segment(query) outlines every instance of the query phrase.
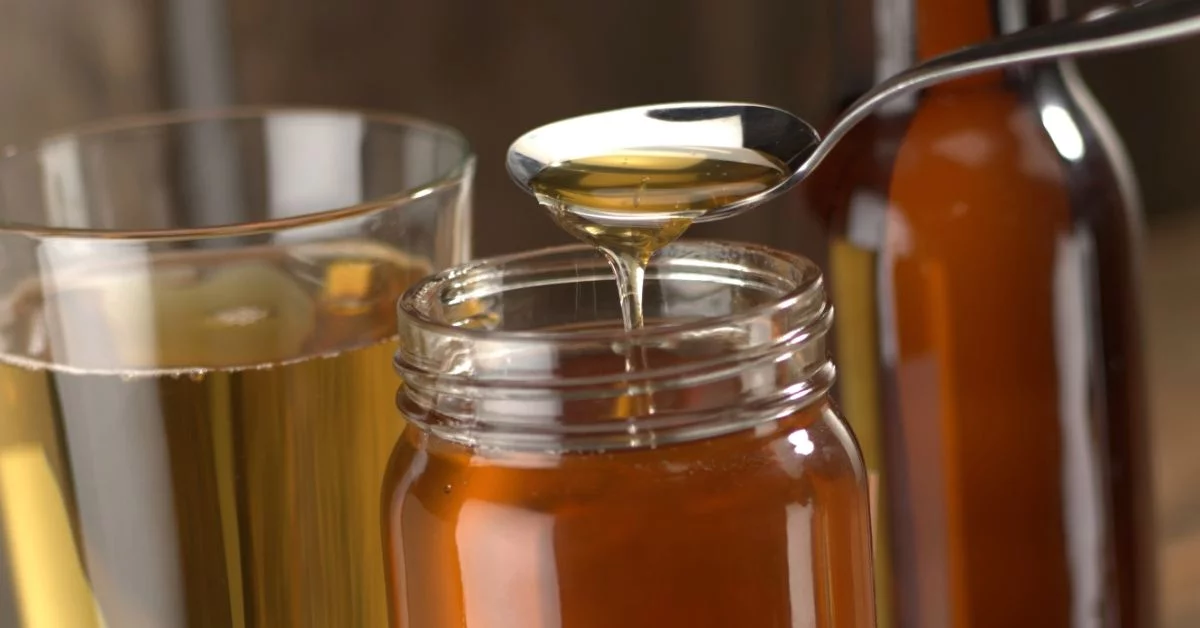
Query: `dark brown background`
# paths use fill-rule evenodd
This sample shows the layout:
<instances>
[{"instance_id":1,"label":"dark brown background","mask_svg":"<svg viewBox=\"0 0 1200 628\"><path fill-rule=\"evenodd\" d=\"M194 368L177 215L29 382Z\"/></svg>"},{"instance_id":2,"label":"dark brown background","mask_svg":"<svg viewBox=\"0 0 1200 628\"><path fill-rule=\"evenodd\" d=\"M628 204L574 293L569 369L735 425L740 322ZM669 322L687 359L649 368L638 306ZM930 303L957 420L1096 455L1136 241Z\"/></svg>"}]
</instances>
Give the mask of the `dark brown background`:
<instances>
[{"instance_id":1,"label":"dark brown background","mask_svg":"<svg viewBox=\"0 0 1200 628\"><path fill-rule=\"evenodd\" d=\"M390 109L432 118L460 127L472 140L481 159L478 192L478 254L534 247L563 238L507 181L501 164L505 147L522 130L560 117L617 106L683 99L753 100L785 107L811 120L826 120L839 98L870 80L868 0L607 0L603 2L427 0L0 0L0 144L25 142L47 131L98 118L161 109L242 103L343 105ZM1193 60L1200 57L1200 41L1090 60L1084 65L1091 84L1113 117L1136 163L1149 212L1155 215L1200 205L1190 148L1200 133L1200 77ZM795 210L759 214L720 227L742 237L802 248ZM1095 0L1073 0L1078 9Z\"/></svg>"},{"instance_id":2,"label":"dark brown background","mask_svg":"<svg viewBox=\"0 0 1200 628\"><path fill-rule=\"evenodd\" d=\"M27 142L47 132L97 118L171 108L219 106L232 103L341 105L397 110L453 124L469 135L480 158L476 204L476 254L486 255L565 241L565 237L506 179L501 161L507 144L522 131L557 118L611 107L684 99L750 100L782 106L814 121L827 120L839 99L871 80L869 0L504 0L0 0L0 145ZM1190 150L1200 139L1200 41L1088 60L1084 72L1125 139L1139 173L1150 222L1146 275L1160 519L1168 626L1200 626L1200 457L1193 454L1200 439L1200 258L1200 163ZM778 245L823 259L823 234L795 198L699 232ZM1074 0L1077 9L1094 2Z\"/></svg>"}]
</instances>

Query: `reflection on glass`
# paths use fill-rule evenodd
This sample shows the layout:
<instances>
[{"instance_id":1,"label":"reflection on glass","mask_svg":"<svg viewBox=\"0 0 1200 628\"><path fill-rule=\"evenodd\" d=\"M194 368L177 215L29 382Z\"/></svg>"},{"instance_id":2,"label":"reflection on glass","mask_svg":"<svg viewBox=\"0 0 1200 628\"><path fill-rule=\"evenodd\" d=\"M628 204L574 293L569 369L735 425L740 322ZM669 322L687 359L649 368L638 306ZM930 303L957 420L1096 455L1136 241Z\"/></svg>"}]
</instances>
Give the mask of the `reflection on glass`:
<instances>
[{"instance_id":1,"label":"reflection on glass","mask_svg":"<svg viewBox=\"0 0 1200 628\"><path fill-rule=\"evenodd\" d=\"M635 336L624 333L619 295L603 257L584 245L471 264L432 278L402 302L398 367L406 383L396 400L413 425L400 438L388 470L386 526L393 628L625 626L874 628L867 483L857 444L826 395L834 377L825 342L832 315L814 264L752 246L679 241L661 251L646 278L648 326ZM693 297L718 305L697 316L673 317ZM645 355L637 370L626 371L627 350Z\"/></svg>"}]
</instances>

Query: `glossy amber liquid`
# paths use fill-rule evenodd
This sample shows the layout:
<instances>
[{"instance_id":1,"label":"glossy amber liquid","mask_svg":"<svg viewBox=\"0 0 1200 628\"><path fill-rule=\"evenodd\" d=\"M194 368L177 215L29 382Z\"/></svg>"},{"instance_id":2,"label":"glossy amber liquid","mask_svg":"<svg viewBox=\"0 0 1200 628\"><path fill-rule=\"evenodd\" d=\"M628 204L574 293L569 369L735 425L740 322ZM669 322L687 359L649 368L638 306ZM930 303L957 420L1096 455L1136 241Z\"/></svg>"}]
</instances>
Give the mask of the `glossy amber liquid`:
<instances>
[{"instance_id":1,"label":"glossy amber liquid","mask_svg":"<svg viewBox=\"0 0 1200 628\"><path fill-rule=\"evenodd\" d=\"M394 301L405 286L426 273L429 266L382 247L351 242L293 255L274 250L178 254L135 268L96 269L48 294L35 288L11 296L13 317L0 331L10 354L0 356L0 595L13 603L0 606L0 624L25 628L159 627L382 627L387 625L379 502L386 461L402 428L392 400L398 382L389 365L395 346Z\"/></svg>"},{"instance_id":2,"label":"glossy amber liquid","mask_svg":"<svg viewBox=\"0 0 1200 628\"><path fill-rule=\"evenodd\" d=\"M549 166L537 174L530 183L541 203L548 208L558 224L571 235L602 250L614 266L625 307L626 327L642 327L641 276L654 253L682 235L694 220L715 209L770 189L787 177L785 167L770 156L748 149L727 149L668 147L636 149L572 160Z\"/></svg>"},{"instance_id":3,"label":"glossy amber liquid","mask_svg":"<svg viewBox=\"0 0 1200 628\"><path fill-rule=\"evenodd\" d=\"M696 217L770 188L786 177L786 168L773 157L751 149L723 149L699 147L633 148L612 154L575 159L549 166L537 174L530 183L536 192L549 199L573 206L611 214L640 215L683 213Z\"/></svg>"},{"instance_id":4,"label":"glossy amber liquid","mask_svg":"<svg viewBox=\"0 0 1200 628\"><path fill-rule=\"evenodd\" d=\"M612 628L793 628L873 628L869 565L869 519L861 466L850 435L823 402L762 427L670 446L591 453L539 453L465 448L416 429L406 429L389 470L388 554L392 562L393 628Z\"/></svg>"}]
</instances>

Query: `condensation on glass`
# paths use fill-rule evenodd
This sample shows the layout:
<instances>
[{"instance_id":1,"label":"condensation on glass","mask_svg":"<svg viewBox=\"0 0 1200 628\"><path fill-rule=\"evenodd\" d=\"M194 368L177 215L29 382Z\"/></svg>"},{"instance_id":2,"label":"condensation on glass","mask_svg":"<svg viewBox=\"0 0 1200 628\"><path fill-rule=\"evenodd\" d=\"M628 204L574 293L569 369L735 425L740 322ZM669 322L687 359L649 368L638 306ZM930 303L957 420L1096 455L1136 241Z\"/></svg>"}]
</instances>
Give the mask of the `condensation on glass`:
<instances>
[{"instance_id":1,"label":"condensation on glass","mask_svg":"<svg viewBox=\"0 0 1200 628\"><path fill-rule=\"evenodd\" d=\"M149 117L59 135L0 158L0 626L23 628L155 627L162 628L386 627L387 623L378 495L388 457L401 429L391 399L398 381L388 366L396 341L394 302L421 275L468 259L470 152L458 133L416 120L329 110L247 110L210 115Z\"/></svg>"},{"instance_id":2,"label":"condensation on glass","mask_svg":"<svg viewBox=\"0 0 1200 628\"><path fill-rule=\"evenodd\" d=\"M385 487L385 537L393 628L547 626L873 628L869 501L864 469L856 441L826 394L835 376L825 345L832 314L817 268L805 259L748 245L688 242L671 245L658 256L645 278L647 329L625 335L611 269L590 247L574 246L473 263L432 277L410 290L400 304L400 344L395 363L405 382L396 399L409 424L393 454Z\"/></svg>"}]
</instances>

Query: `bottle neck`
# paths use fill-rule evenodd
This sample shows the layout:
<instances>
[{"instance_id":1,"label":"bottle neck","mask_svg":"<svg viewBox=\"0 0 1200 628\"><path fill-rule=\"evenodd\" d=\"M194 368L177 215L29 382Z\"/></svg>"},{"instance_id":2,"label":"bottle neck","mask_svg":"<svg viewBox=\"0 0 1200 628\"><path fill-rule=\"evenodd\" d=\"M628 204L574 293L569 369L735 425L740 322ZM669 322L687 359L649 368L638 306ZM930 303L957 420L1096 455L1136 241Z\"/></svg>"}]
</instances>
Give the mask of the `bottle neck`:
<instances>
[{"instance_id":1,"label":"bottle neck","mask_svg":"<svg viewBox=\"0 0 1200 628\"><path fill-rule=\"evenodd\" d=\"M1003 10L1021 2L1009 0L910 0L914 3L915 15L915 51L917 60L921 61L998 36L1000 32L999 16Z\"/></svg>"},{"instance_id":2,"label":"bottle neck","mask_svg":"<svg viewBox=\"0 0 1200 628\"><path fill-rule=\"evenodd\" d=\"M1046 22L1062 12L1062 0L901 0L911 12L911 49L907 55L909 63L920 62L965 47ZM1003 80L1003 72L992 72L960 80L949 84L959 88L966 85L994 84ZM893 35L890 39L894 49L898 40ZM874 0L878 4L886 4L890 0ZM901 51L893 50L890 54L895 55Z\"/></svg>"},{"instance_id":3,"label":"bottle neck","mask_svg":"<svg viewBox=\"0 0 1200 628\"><path fill-rule=\"evenodd\" d=\"M851 102L873 85L923 60L961 47L1065 17L1068 13L1066 0L853 0L839 4L840 25L839 40L846 42L838 53L846 66L839 72L844 101ZM910 99L901 98L883 107L905 109ZM994 82L999 73L990 77Z\"/></svg>"}]
</instances>

